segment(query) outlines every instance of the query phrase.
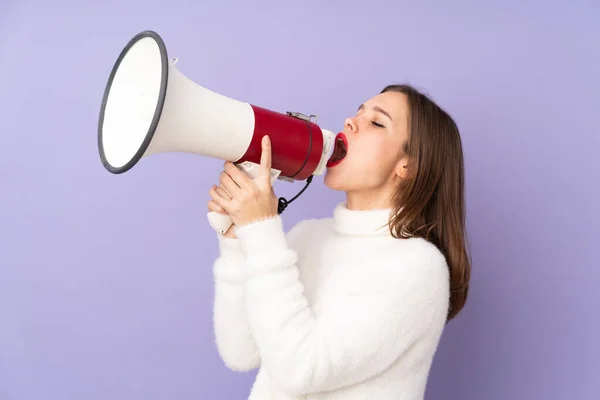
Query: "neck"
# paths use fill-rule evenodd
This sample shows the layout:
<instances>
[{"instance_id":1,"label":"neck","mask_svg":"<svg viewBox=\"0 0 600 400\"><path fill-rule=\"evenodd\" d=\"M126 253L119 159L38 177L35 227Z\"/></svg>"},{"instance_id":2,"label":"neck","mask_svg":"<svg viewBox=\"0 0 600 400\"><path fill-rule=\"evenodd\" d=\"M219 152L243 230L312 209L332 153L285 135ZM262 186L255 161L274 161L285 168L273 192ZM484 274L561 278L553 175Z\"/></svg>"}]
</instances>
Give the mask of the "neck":
<instances>
[{"instance_id":1,"label":"neck","mask_svg":"<svg viewBox=\"0 0 600 400\"><path fill-rule=\"evenodd\" d=\"M334 214L334 227L337 232L347 236L390 236L389 225L389 221L391 209L387 208L376 208L361 210L351 209L344 203L339 203L335 209Z\"/></svg>"},{"instance_id":2,"label":"neck","mask_svg":"<svg viewBox=\"0 0 600 400\"><path fill-rule=\"evenodd\" d=\"M358 211L384 209L392 208L391 193L383 189L378 189L366 191L352 191L346 192L346 205L349 210L356 210Z\"/></svg>"}]
</instances>

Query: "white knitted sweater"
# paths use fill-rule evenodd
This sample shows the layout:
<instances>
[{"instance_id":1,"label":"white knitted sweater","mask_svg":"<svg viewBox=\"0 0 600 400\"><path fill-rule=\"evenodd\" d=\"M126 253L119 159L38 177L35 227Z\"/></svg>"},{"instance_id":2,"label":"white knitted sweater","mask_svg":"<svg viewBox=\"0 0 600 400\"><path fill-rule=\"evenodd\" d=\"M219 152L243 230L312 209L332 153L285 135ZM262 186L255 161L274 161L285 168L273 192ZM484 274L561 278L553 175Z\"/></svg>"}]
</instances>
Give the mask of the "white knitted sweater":
<instances>
[{"instance_id":1,"label":"white knitted sweater","mask_svg":"<svg viewBox=\"0 0 600 400\"><path fill-rule=\"evenodd\" d=\"M237 239L219 237L220 255L214 265L215 284L214 325L218 351L227 366L235 372L260 368L249 396L249 400L336 399L423 400L430 367L444 328L449 304L449 274L444 257L433 245L422 239L394 239L386 226L390 210L352 211L342 203L335 208L333 218L305 220L297 224L286 236L279 216L236 229Z\"/></svg>"}]
</instances>

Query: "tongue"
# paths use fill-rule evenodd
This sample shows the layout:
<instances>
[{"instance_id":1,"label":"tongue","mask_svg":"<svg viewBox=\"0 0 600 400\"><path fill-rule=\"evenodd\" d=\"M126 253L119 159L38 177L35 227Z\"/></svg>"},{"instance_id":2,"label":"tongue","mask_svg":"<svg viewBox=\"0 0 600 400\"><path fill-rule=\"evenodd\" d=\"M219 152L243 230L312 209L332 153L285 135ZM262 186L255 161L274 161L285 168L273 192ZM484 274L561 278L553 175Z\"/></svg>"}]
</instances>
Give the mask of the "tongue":
<instances>
[{"instance_id":1,"label":"tongue","mask_svg":"<svg viewBox=\"0 0 600 400\"><path fill-rule=\"evenodd\" d=\"M330 167L336 165L340 162L342 161L346 154L346 150L342 139L336 139L334 149L332 154L328 162L327 166Z\"/></svg>"}]
</instances>

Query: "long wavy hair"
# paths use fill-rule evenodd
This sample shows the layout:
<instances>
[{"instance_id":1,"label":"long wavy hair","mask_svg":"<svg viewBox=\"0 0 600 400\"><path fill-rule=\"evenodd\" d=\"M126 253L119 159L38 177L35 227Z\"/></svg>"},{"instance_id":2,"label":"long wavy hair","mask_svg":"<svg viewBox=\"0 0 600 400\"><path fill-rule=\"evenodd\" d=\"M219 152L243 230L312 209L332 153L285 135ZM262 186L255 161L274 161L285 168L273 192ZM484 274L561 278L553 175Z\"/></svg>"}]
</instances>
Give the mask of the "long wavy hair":
<instances>
[{"instance_id":1,"label":"long wavy hair","mask_svg":"<svg viewBox=\"0 0 600 400\"><path fill-rule=\"evenodd\" d=\"M395 191L393 197L393 213L389 224L392 235L398 238L421 237L434 244L445 256L450 276L450 306L448 312L447 321L453 319L462 309L467 301L471 269L466 231L464 165L462 145L458 127L452 117L427 96L410 85L394 84L386 87L380 92L396 92L404 94L408 100L409 112L409 130L404 149L409 158L407 177Z\"/></svg>"}]
</instances>

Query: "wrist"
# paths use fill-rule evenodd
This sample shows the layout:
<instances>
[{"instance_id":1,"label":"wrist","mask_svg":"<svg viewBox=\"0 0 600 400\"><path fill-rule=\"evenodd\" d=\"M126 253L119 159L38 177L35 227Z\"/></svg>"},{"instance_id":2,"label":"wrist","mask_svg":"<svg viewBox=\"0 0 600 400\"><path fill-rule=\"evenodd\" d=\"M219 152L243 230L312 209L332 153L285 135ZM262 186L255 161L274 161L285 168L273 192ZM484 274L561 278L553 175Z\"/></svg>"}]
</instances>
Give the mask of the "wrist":
<instances>
[{"instance_id":1,"label":"wrist","mask_svg":"<svg viewBox=\"0 0 600 400\"><path fill-rule=\"evenodd\" d=\"M235 237L229 237L224 235L218 234L218 240L219 248L221 255L227 257L238 256L242 254L242 249L240 245L240 241Z\"/></svg>"},{"instance_id":2,"label":"wrist","mask_svg":"<svg viewBox=\"0 0 600 400\"><path fill-rule=\"evenodd\" d=\"M239 240L239 244L244 253L250 257L255 256L259 256L266 251L275 251L287 248L282 220L278 213L270 216L266 216L241 226L236 226L236 234Z\"/></svg>"}]
</instances>

